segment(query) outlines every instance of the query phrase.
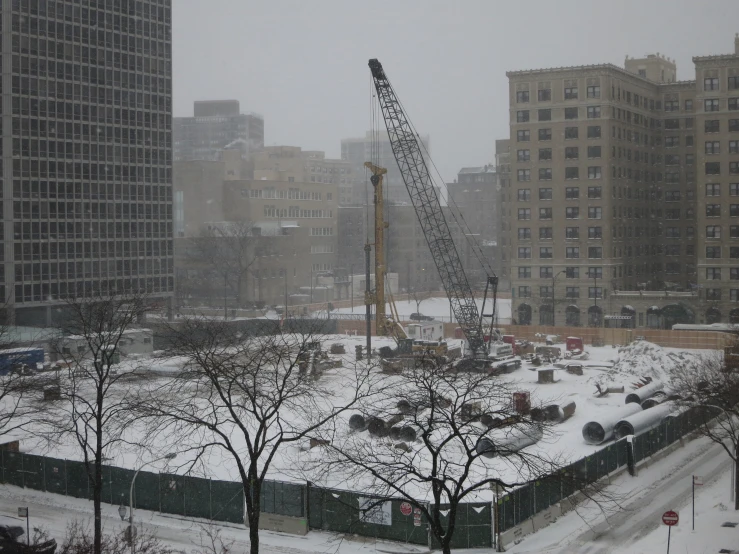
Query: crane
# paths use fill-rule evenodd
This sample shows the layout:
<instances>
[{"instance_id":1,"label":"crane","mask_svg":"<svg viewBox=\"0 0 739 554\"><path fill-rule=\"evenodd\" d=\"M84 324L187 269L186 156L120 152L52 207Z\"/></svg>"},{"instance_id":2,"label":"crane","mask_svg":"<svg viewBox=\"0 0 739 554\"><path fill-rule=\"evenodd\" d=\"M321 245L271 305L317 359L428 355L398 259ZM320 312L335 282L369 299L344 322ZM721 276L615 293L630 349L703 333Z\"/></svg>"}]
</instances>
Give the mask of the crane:
<instances>
[{"instance_id":1,"label":"crane","mask_svg":"<svg viewBox=\"0 0 739 554\"><path fill-rule=\"evenodd\" d=\"M465 337L474 358L488 358L488 348L483 327L483 317L491 317L489 337L492 341L498 278L492 271L487 276L482 310L478 311L474 296L466 275L449 226L443 212L440 200L415 133L378 59L370 59L369 66L393 153L412 202L423 233L426 239L446 293L452 306L452 310ZM492 294L492 314L484 314L489 290Z\"/></svg>"}]
</instances>

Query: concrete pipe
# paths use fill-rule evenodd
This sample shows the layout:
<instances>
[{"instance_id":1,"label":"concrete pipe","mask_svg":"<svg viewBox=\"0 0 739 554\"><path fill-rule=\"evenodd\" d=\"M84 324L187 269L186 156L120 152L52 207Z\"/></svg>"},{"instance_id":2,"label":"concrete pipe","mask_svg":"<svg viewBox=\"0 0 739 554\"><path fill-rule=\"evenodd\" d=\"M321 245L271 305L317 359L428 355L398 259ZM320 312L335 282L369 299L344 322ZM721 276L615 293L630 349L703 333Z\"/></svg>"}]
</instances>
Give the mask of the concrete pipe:
<instances>
[{"instance_id":1,"label":"concrete pipe","mask_svg":"<svg viewBox=\"0 0 739 554\"><path fill-rule=\"evenodd\" d=\"M356 431L360 431L366 429L366 424L365 419L362 415L358 414L353 414L349 419L349 426L351 430Z\"/></svg>"},{"instance_id":2,"label":"concrete pipe","mask_svg":"<svg viewBox=\"0 0 739 554\"><path fill-rule=\"evenodd\" d=\"M403 442L407 443L411 443L415 441L417 437L417 432L413 427L405 425L401 428L399 432L399 437Z\"/></svg>"},{"instance_id":3,"label":"concrete pipe","mask_svg":"<svg viewBox=\"0 0 739 554\"><path fill-rule=\"evenodd\" d=\"M614 428L614 435L617 440L630 435L638 435L646 432L660 425L664 418L676 409L673 403L669 402L658 405L648 410L643 410L627 417L619 421Z\"/></svg>"},{"instance_id":4,"label":"concrete pipe","mask_svg":"<svg viewBox=\"0 0 739 554\"><path fill-rule=\"evenodd\" d=\"M617 423L624 418L636 413L643 411L639 403L631 403L602 416L599 420L589 422L584 425L582 431L583 438L587 444L600 444L612 438L614 429Z\"/></svg>"},{"instance_id":5,"label":"concrete pipe","mask_svg":"<svg viewBox=\"0 0 739 554\"><path fill-rule=\"evenodd\" d=\"M476 450L479 455L491 458L497 456L507 456L519 451L538 442L543 436L543 431L540 425L528 425L508 429L503 433L498 433L481 438L476 445Z\"/></svg>"},{"instance_id":6,"label":"concrete pipe","mask_svg":"<svg viewBox=\"0 0 739 554\"><path fill-rule=\"evenodd\" d=\"M668 400L669 396L662 394L657 394L641 402L641 406L643 410L647 410L656 406Z\"/></svg>"},{"instance_id":7,"label":"concrete pipe","mask_svg":"<svg viewBox=\"0 0 739 554\"><path fill-rule=\"evenodd\" d=\"M400 440L401 429L402 428L398 426L394 426L390 428L389 433L389 437L394 441Z\"/></svg>"},{"instance_id":8,"label":"concrete pipe","mask_svg":"<svg viewBox=\"0 0 739 554\"><path fill-rule=\"evenodd\" d=\"M633 403L640 403L656 394L657 393L663 391L664 385L659 382L654 382L637 389L633 392L627 395L625 401L626 404Z\"/></svg>"}]
</instances>

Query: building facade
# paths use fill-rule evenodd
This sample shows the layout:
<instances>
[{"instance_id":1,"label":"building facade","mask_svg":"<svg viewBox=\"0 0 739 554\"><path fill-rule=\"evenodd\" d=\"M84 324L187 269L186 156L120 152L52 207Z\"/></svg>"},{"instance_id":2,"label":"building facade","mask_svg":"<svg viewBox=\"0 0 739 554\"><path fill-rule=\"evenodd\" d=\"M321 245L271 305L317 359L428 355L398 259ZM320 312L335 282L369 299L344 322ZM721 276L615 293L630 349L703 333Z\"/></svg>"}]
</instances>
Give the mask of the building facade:
<instances>
[{"instance_id":1,"label":"building facade","mask_svg":"<svg viewBox=\"0 0 739 554\"><path fill-rule=\"evenodd\" d=\"M732 232L738 240L739 206L731 204L731 196L739 194L739 40L734 54L694 58L696 80L677 83L674 60L658 55L626 60L625 69L604 65L510 72L511 174L510 253L514 319L520 324L595 325L663 326L677 322L709 322L739 320L739 310L725 304L739 300L739 263L732 269L733 258L739 259L739 248L732 246ZM674 291L649 307L650 315L626 302L630 291Z\"/></svg>"},{"instance_id":2,"label":"building facade","mask_svg":"<svg viewBox=\"0 0 739 554\"><path fill-rule=\"evenodd\" d=\"M261 115L253 113L241 114L238 100L218 100L214 101L195 101L194 106L194 117L175 117L173 123L174 160L218 160L223 149L236 149L245 157L264 148L264 121Z\"/></svg>"},{"instance_id":3,"label":"building facade","mask_svg":"<svg viewBox=\"0 0 739 554\"><path fill-rule=\"evenodd\" d=\"M511 291L510 264L511 257L510 252L511 242L510 238L511 220L511 192L510 139L497 139L495 143L495 162L499 185L497 203L498 207L497 234L497 269L499 280L499 291Z\"/></svg>"},{"instance_id":4,"label":"building facade","mask_svg":"<svg viewBox=\"0 0 739 554\"><path fill-rule=\"evenodd\" d=\"M17 324L49 324L60 298L145 290L164 299L170 298L174 287L172 228L172 117L171 0L107 3L92 1L69 3L22 0L2 3L2 147L3 235L0 256L0 298Z\"/></svg>"}]
</instances>

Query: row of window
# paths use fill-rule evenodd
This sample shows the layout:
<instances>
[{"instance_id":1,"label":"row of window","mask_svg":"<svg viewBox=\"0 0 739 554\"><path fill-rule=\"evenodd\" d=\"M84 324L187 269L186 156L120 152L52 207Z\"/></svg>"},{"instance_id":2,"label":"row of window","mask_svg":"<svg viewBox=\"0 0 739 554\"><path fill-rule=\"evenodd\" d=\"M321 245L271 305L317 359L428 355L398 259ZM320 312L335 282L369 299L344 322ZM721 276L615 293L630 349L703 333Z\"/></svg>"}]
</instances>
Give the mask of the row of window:
<instances>
[{"instance_id":1,"label":"row of window","mask_svg":"<svg viewBox=\"0 0 739 554\"><path fill-rule=\"evenodd\" d=\"M711 183L705 185L705 194L707 197L712 196L721 196L721 184L717 183ZM729 183L729 192L730 196L739 196L739 183Z\"/></svg>"},{"instance_id":2,"label":"row of window","mask_svg":"<svg viewBox=\"0 0 739 554\"><path fill-rule=\"evenodd\" d=\"M107 292L136 290L145 291L149 293L170 292L174 291L174 277L170 277L130 279L119 279L83 281L76 281L41 284L15 285L15 303L48 301L49 297L58 298L64 298L68 296L77 298L90 297L96 297ZM6 301L4 287L0 287L0 296Z\"/></svg>"},{"instance_id":3,"label":"row of window","mask_svg":"<svg viewBox=\"0 0 739 554\"><path fill-rule=\"evenodd\" d=\"M159 258L139 262L138 260L98 261L46 263L37 263L15 264L15 280L20 282L76 279L80 278L117 277L136 275L156 275L172 273L174 263L172 259L164 258L160 264Z\"/></svg>"},{"instance_id":4,"label":"row of window","mask_svg":"<svg viewBox=\"0 0 739 554\"><path fill-rule=\"evenodd\" d=\"M599 299L603 298L603 287L588 287L588 299ZM568 286L565 290L565 299L575 299L580 298L580 287L572 287ZM530 298L532 295L532 286L523 285L518 287L517 293L519 298ZM553 298L553 291L551 286L539 286L539 298Z\"/></svg>"},{"instance_id":5,"label":"row of window","mask_svg":"<svg viewBox=\"0 0 739 554\"><path fill-rule=\"evenodd\" d=\"M587 179L602 179L602 168L599 166L591 166L587 168ZM565 167L565 180L574 180L579 179L580 176L579 167ZM517 169L517 182L527 182L531 180L531 169ZM552 180L552 168L539 168L538 172L539 180Z\"/></svg>"},{"instance_id":6,"label":"row of window","mask_svg":"<svg viewBox=\"0 0 739 554\"><path fill-rule=\"evenodd\" d=\"M576 146L565 147L564 156L565 159L579 159L580 148ZM601 146L587 146L587 159L594 159L601 158L602 152ZM517 162L526 162L531 160L531 149L519 149L517 152ZM552 160L552 148L540 148L538 151L538 160L541 161Z\"/></svg>"},{"instance_id":7,"label":"row of window","mask_svg":"<svg viewBox=\"0 0 739 554\"><path fill-rule=\"evenodd\" d=\"M722 280L722 268L710 267L705 269L705 276L706 280ZM729 269L729 280L739 280L739 267L733 267Z\"/></svg>"},{"instance_id":8,"label":"row of window","mask_svg":"<svg viewBox=\"0 0 739 554\"><path fill-rule=\"evenodd\" d=\"M580 208L575 206L565 207L565 215L566 219L579 219L580 215ZM548 220L553 219L553 208L549 207L539 207L539 220ZM603 212L601 207L588 207L588 219L602 219ZM531 208L518 208L518 220L531 220Z\"/></svg>"},{"instance_id":9,"label":"row of window","mask_svg":"<svg viewBox=\"0 0 739 554\"><path fill-rule=\"evenodd\" d=\"M587 248L587 259L602 259L603 255L603 248L591 246ZM565 248L565 257L568 259L580 259L580 246L569 246ZM518 259L532 259L532 247L522 246L518 247L517 255ZM553 259L553 247L539 247L539 259Z\"/></svg>"},{"instance_id":10,"label":"row of window","mask_svg":"<svg viewBox=\"0 0 739 554\"><path fill-rule=\"evenodd\" d=\"M294 218L333 218L333 210L315 209L302 209L298 206L291 206L288 208L279 208L273 205L264 205L263 215L268 218L283 218L287 217Z\"/></svg>"},{"instance_id":11,"label":"row of window","mask_svg":"<svg viewBox=\"0 0 739 554\"><path fill-rule=\"evenodd\" d=\"M722 235L722 226L718 225L707 225L706 228L706 239L720 239ZM739 225L729 225L729 238L735 239L739 239Z\"/></svg>"},{"instance_id":12,"label":"row of window","mask_svg":"<svg viewBox=\"0 0 739 554\"><path fill-rule=\"evenodd\" d=\"M720 79L717 77L708 77L704 79L704 91L720 90ZM739 90L739 76L729 76L727 82L727 86L728 90Z\"/></svg>"},{"instance_id":13,"label":"row of window","mask_svg":"<svg viewBox=\"0 0 739 554\"><path fill-rule=\"evenodd\" d=\"M603 279L603 267L588 267L587 270L582 273L583 278L594 279ZM561 272L567 279L579 279L581 276L580 267L576 266L570 266L557 273L558 276ZM543 266L539 268L539 278L554 278L554 269L550 266ZM525 279L531 278L532 274L532 267L518 267L518 278Z\"/></svg>"},{"instance_id":14,"label":"row of window","mask_svg":"<svg viewBox=\"0 0 739 554\"><path fill-rule=\"evenodd\" d=\"M601 106L588 106L586 109L586 115L588 119L596 119L601 117ZM552 121L552 109L537 109L537 121ZM516 123L525 123L530 121L530 110L519 110L516 114ZM575 107L570 108L564 108L564 119L579 119L579 108Z\"/></svg>"},{"instance_id":15,"label":"row of window","mask_svg":"<svg viewBox=\"0 0 739 554\"><path fill-rule=\"evenodd\" d=\"M602 227L598 226L588 227L588 240L597 240L602 239L603 236ZM554 232L552 227L540 227L538 236L540 240L553 240L554 236ZM565 238L569 240L575 240L580 238L580 227L566 227L565 232ZM526 240L531 240L532 237L531 228L518 228L517 232L519 241Z\"/></svg>"},{"instance_id":16,"label":"row of window","mask_svg":"<svg viewBox=\"0 0 739 554\"><path fill-rule=\"evenodd\" d=\"M540 102L544 102L551 101L552 97L552 88L542 88L537 90L537 100ZM564 87L563 94L565 100L571 100L578 99L578 87L569 86ZM596 99L601 97L601 89L599 85L586 86L586 97L592 99ZM523 90L516 93L516 101L519 103L528 103L530 100L530 94L528 90Z\"/></svg>"},{"instance_id":17,"label":"row of window","mask_svg":"<svg viewBox=\"0 0 739 554\"><path fill-rule=\"evenodd\" d=\"M716 155L721 153L721 145L720 141L705 141L705 154L710 155ZM728 142L728 153L733 154L739 153L739 140L732 140Z\"/></svg>"},{"instance_id":18,"label":"row of window","mask_svg":"<svg viewBox=\"0 0 739 554\"><path fill-rule=\"evenodd\" d=\"M721 110L721 99L717 98L713 98L709 99L704 99L704 111L708 112L719 111ZM739 97L732 97L727 99L727 109L732 111L739 110Z\"/></svg>"},{"instance_id":19,"label":"row of window","mask_svg":"<svg viewBox=\"0 0 739 554\"><path fill-rule=\"evenodd\" d=\"M565 199L570 200L575 200L580 198L580 187L565 187ZM602 187L598 186L592 186L587 188L587 199L598 199L602 198ZM549 187L538 189L538 199L541 201L553 199L553 189ZM521 202L531 201L531 189L519 189L517 192L517 200Z\"/></svg>"},{"instance_id":20,"label":"row of window","mask_svg":"<svg viewBox=\"0 0 739 554\"><path fill-rule=\"evenodd\" d=\"M173 241L130 241L72 242L14 243L14 261L31 261L78 258L83 259L89 259L93 257L102 258L135 258L173 256Z\"/></svg>"},{"instance_id":21,"label":"row of window","mask_svg":"<svg viewBox=\"0 0 739 554\"><path fill-rule=\"evenodd\" d=\"M13 180L13 197L18 198L24 198L57 199L83 199L87 200L106 199L121 201L135 200L144 201L164 202L172 200L172 187L165 185L135 184L119 183L114 184L71 182Z\"/></svg>"},{"instance_id":22,"label":"row of window","mask_svg":"<svg viewBox=\"0 0 739 554\"><path fill-rule=\"evenodd\" d=\"M268 187L264 189L241 189L241 195L253 199L286 199L318 201L323 201L323 193L319 191L310 191L294 188L278 190L273 187ZM332 193L328 192L326 195L326 201L332 201Z\"/></svg>"},{"instance_id":23,"label":"row of window","mask_svg":"<svg viewBox=\"0 0 739 554\"><path fill-rule=\"evenodd\" d=\"M718 259L722 258L722 246L706 246L706 258L711 259ZM733 247L729 247L729 258L734 259L739 259L739 246L735 247L731 246Z\"/></svg>"},{"instance_id":24,"label":"row of window","mask_svg":"<svg viewBox=\"0 0 739 554\"><path fill-rule=\"evenodd\" d=\"M597 125L587 126L587 139L596 139L601 138L601 126ZM552 141L552 128L542 128L538 130L538 141ZM564 139L579 139L579 127L566 127L564 131ZM528 129L517 130L517 142L529 142L531 139L531 131Z\"/></svg>"},{"instance_id":25,"label":"row of window","mask_svg":"<svg viewBox=\"0 0 739 554\"><path fill-rule=\"evenodd\" d=\"M170 238L172 231L172 222L150 223L128 221L112 223L84 222L79 221L73 222L44 222L14 221L13 226L14 239L19 240L31 240L65 238L135 238L139 237L148 239L157 238ZM0 230L0 241L4 235Z\"/></svg>"}]
</instances>

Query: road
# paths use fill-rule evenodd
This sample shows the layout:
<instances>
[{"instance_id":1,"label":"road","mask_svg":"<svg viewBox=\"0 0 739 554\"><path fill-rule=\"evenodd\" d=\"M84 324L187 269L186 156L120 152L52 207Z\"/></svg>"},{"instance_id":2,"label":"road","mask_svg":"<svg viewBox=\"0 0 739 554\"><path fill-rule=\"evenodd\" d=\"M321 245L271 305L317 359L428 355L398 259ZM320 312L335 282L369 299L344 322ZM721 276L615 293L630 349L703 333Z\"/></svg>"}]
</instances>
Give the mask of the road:
<instances>
[{"instance_id":1,"label":"road","mask_svg":"<svg viewBox=\"0 0 739 554\"><path fill-rule=\"evenodd\" d=\"M720 445L712 443L697 456L688 459L671 473L655 481L650 485L639 490L629 498L623 502L623 508L603 522L592 527L558 550L551 550L562 554L607 554L627 551L628 545L661 525L661 515L668 510L677 510L690 502L692 491L692 475L702 475L706 484L713 482L724 472L729 470L731 460ZM684 517L689 517L687 512Z\"/></svg>"}]
</instances>

